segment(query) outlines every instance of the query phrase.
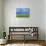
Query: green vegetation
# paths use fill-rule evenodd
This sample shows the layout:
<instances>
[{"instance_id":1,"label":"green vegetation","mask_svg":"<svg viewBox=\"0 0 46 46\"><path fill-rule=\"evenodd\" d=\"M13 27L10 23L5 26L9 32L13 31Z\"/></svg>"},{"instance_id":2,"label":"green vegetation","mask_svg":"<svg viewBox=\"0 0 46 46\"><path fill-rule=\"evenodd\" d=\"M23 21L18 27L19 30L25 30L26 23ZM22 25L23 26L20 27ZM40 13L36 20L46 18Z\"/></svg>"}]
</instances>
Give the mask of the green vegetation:
<instances>
[{"instance_id":1,"label":"green vegetation","mask_svg":"<svg viewBox=\"0 0 46 46\"><path fill-rule=\"evenodd\" d=\"M16 17L29 17L31 15L27 14L16 14Z\"/></svg>"}]
</instances>

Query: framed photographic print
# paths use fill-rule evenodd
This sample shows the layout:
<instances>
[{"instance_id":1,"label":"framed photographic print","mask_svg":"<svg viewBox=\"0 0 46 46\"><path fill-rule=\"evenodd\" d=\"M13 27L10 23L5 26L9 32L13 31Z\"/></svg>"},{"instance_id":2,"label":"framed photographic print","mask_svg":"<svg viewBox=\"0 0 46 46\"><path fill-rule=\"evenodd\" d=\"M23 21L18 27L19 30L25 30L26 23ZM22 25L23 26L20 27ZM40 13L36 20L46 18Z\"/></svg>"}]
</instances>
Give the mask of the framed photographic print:
<instances>
[{"instance_id":1,"label":"framed photographic print","mask_svg":"<svg viewBox=\"0 0 46 46\"><path fill-rule=\"evenodd\" d=\"M16 17L29 17L30 15L30 8L16 8Z\"/></svg>"}]
</instances>

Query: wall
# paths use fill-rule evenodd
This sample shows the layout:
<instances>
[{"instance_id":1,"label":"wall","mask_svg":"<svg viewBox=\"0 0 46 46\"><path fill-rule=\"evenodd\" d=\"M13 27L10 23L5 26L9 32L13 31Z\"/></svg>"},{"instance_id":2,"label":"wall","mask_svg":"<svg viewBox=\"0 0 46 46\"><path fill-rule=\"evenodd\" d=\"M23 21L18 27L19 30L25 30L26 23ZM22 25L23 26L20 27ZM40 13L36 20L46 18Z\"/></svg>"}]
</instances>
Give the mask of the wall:
<instances>
[{"instance_id":1,"label":"wall","mask_svg":"<svg viewBox=\"0 0 46 46\"><path fill-rule=\"evenodd\" d=\"M0 0L0 39L2 36L2 0Z\"/></svg>"},{"instance_id":2,"label":"wall","mask_svg":"<svg viewBox=\"0 0 46 46\"><path fill-rule=\"evenodd\" d=\"M46 0L45 1L45 41L46 39Z\"/></svg>"},{"instance_id":3,"label":"wall","mask_svg":"<svg viewBox=\"0 0 46 46\"><path fill-rule=\"evenodd\" d=\"M45 16L44 10L45 12L44 7L44 0L4 0L4 20L5 32L6 30L8 36L9 32L9 27L11 26L15 27L13 26L28 26L26 25L31 26L35 26L39 27L39 39L45 39L45 18L44 20ZM31 16L28 18L16 18L16 8L20 7L18 8L22 7L21 8L27 7L31 9L32 9L32 16Z\"/></svg>"}]
</instances>

